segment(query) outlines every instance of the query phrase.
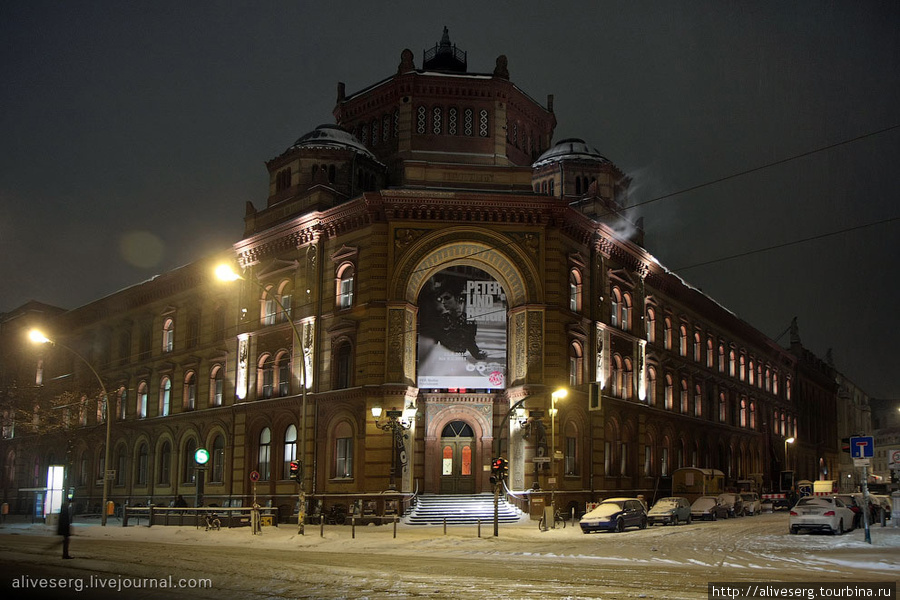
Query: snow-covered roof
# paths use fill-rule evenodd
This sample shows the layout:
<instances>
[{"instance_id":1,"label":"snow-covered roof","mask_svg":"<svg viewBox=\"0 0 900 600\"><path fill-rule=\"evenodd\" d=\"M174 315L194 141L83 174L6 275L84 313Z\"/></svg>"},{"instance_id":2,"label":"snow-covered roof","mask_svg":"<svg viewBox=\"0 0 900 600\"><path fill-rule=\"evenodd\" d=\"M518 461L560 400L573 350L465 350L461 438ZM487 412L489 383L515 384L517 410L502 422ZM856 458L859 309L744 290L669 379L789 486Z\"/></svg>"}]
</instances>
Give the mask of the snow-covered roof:
<instances>
[{"instance_id":1,"label":"snow-covered roof","mask_svg":"<svg viewBox=\"0 0 900 600\"><path fill-rule=\"evenodd\" d=\"M291 146L290 150L298 148L325 148L348 149L368 157L374 161L378 161L373 154L351 134L337 125L324 124L319 126L314 130L302 136Z\"/></svg>"},{"instance_id":2,"label":"snow-covered roof","mask_svg":"<svg viewBox=\"0 0 900 600\"><path fill-rule=\"evenodd\" d=\"M577 138L567 138L558 142L552 147L546 151L533 163L532 167L537 168L548 164L565 160L584 160L598 162L610 162L598 150L586 144L584 140Z\"/></svg>"}]
</instances>

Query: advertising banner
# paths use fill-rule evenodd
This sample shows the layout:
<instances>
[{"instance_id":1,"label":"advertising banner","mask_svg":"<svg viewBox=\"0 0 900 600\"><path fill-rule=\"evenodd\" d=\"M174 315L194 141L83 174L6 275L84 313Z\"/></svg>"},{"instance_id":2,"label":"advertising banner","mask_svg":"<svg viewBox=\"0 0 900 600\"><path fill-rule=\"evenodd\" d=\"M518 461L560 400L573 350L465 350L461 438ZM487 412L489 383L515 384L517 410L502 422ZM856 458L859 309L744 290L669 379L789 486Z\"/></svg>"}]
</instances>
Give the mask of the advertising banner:
<instances>
[{"instance_id":1,"label":"advertising banner","mask_svg":"<svg viewBox=\"0 0 900 600\"><path fill-rule=\"evenodd\" d=\"M423 389L505 389L507 330L507 305L505 293L500 284L484 271L470 267L451 267L440 272L428 280L418 299L418 388Z\"/></svg>"}]
</instances>

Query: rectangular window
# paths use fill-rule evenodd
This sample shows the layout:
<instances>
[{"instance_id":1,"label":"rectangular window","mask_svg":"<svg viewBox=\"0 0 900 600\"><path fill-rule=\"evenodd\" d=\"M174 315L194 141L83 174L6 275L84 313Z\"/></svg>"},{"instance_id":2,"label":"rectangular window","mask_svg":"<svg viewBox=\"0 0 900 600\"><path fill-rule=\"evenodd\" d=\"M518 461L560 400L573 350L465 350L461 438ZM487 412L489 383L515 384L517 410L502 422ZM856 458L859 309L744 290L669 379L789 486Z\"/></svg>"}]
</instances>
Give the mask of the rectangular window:
<instances>
[{"instance_id":1,"label":"rectangular window","mask_svg":"<svg viewBox=\"0 0 900 600\"><path fill-rule=\"evenodd\" d=\"M352 438L338 438L336 442L335 467L335 478L349 478L353 477L353 447Z\"/></svg>"},{"instance_id":2,"label":"rectangular window","mask_svg":"<svg viewBox=\"0 0 900 600\"><path fill-rule=\"evenodd\" d=\"M271 325L275 323L276 313L276 304L274 299L265 299L264 304L263 325Z\"/></svg>"},{"instance_id":3,"label":"rectangular window","mask_svg":"<svg viewBox=\"0 0 900 600\"><path fill-rule=\"evenodd\" d=\"M644 476L651 476L651 446L645 446L645 451L643 471Z\"/></svg>"},{"instance_id":4,"label":"rectangular window","mask_svg":"<svg viewBox=\"0 0 900 600\"><path fill-rule=\"evenodd\" d=\"M339 308L348 308L352 305L353 291L353 278L351 277L340 280L340 289Z\"/></svg>"},{"instance_id":5,"label":"rectangular window","mask_svg":"<svg viewBox=\"0 0 900 600\"><path fill-rule=\"evenodd\" d=\"M627 445L624 441L620 445L620 461L619 467L620 475L627 475Z\"/></svg>"},{"instance_id":6,"label":"rectangular window","mask_svg":"<svg viewBox=\"0 0 900 600\"><path fill-rule=\"evenodd\" d=\"M604 442L604 475L611 475L610 471L611 461L611 446L610 442Z\"/></svg>"}]
</instances>

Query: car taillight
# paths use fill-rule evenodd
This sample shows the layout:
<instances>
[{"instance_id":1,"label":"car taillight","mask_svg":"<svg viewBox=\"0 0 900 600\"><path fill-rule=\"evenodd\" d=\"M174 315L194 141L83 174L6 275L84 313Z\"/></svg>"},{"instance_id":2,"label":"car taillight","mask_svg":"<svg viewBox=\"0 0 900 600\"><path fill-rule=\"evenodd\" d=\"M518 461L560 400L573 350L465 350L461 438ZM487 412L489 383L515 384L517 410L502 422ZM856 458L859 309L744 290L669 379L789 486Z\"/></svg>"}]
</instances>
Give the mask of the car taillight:
<instances>
[{"instance_id":1,"label":"car taillight","mask_svg":"<svg viewBox=\"0 0 900 600\"><path fill-rule=\"evenodd\" d=\"M826 511L824 514L824 516L835 516L835 511Z\"/></svg>"},{"instance_id":2,"label":"car taillight","mask_svg":"<svg viewBox=\"0 0 900 600\"><path fill-rule=\"evenodd\" d=\"M799 516L799 514L795 511L791 510L790 512L790 516Z\"/></svg>"}]
</instances>

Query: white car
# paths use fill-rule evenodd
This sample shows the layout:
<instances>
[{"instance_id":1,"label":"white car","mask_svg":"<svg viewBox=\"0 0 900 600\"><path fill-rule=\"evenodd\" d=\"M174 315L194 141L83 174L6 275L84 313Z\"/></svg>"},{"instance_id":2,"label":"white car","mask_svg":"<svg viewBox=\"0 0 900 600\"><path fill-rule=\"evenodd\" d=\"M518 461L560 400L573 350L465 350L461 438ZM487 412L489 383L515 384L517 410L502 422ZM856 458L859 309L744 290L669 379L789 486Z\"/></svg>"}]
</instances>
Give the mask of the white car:
<instances>
[{"instance_id":1,"label":"white car","mask_svg":"<svg viewBox=\"0 0 900 600\"><path fill-rule=\"evenodd\" d=\"M756 515L760 513L761 507L761 503L758 495L754 492L744 492L740 494L743 502L743 510L745 515Z\"/></svg>"},{"instance_id":2,"label":"white car","mask_svg":"<svg viewBox=\"0 0 900 600\"><path fill-rule=\"evenodd\" d=\"M833 534L842 534L853 527L854 512L839 499L834 497L802 497L790 511L789 524L791 534L797 534L801 529L827 531Z\"/></svg>"},{"instance_id":3,"label":"white car","mask_svg":"<svg viewBox=\"0 0 900 600\"><path fill-rule=\"evenodd\" d=\"M648 522L651 525L658 523L678 525L680 523L691 523L691 506L688 500L683 497L666 497L657 501L647 514Z\"/></svg>"}]
</instances>

